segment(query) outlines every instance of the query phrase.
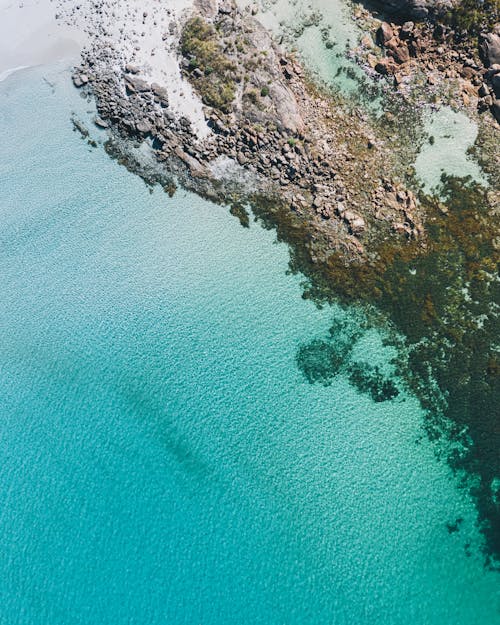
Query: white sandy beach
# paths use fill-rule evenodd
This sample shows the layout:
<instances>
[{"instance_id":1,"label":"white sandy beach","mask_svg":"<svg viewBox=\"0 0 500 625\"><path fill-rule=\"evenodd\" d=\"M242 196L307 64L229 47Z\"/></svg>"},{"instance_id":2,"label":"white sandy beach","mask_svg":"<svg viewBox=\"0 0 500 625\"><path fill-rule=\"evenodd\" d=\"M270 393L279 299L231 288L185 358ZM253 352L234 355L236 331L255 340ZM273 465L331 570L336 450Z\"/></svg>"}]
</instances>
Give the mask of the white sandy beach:
<instances>
[{"instance_id":1,"label":"white sandy beach","mask_svg":"<svg viewBox=\"0 0 500 625\"><path fill-rule=\"evenodd\" d=\"M55 19L56 7L48 0L0 0L0 81L4 79L14 71L26 67L54 62L60 59L77 59L80 51L86 40L85 34L75 26L65 24Z\"/></svg>"},{"instance_id":2,"label":"white sandy beach","mask_svg":"<svg viewBox=\"0 0 500 625\"><path fill-rule=\"evenodd\" d=\"M177 54L179 31L179 16L192 7L192 0L103 0L97 3L90 0L0 0L0 82L21 68L68 59L68 64L78 64L80 51L86 46L109 46L118 51L123 64L132 63L139 67L141 76L151 82L156 82L168 88L170 105L173 112L188 117L197 130L198 136L203 137L208 132L203 113L201 101L195 95L190 85L182 76L179 69Z\"/></svg>"}]
</instances>

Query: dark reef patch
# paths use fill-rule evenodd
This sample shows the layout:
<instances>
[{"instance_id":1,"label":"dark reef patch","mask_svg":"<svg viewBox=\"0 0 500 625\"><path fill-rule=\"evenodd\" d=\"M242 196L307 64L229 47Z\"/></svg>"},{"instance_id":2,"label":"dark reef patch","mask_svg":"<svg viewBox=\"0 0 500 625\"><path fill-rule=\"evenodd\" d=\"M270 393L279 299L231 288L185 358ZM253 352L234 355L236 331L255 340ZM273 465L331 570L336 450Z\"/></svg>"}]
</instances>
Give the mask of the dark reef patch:
<instances>
[{"instance_id":1,"label":"dark reef patch","mask_svg":"<svg viewBox=\"0 0 500 625\"><path fill-rule=\"evenodd\" d=\"M326 339L315 339L298 347L296 358L297 365L310 384L317 383L327 386L332 383L336 376L340 374L347 376L351 384L361 393L370 395L374 401L379 402L392 400L399 395L398 382L382 372L378 366L356 361L352 355L355 344L360 335L360 330L350 327L345 323L338 323L330 328L330 336Z\"/></svg>"},{"instance_id":2,"label":"dark reef patch","mask_svg":"<svg viewBox=\"0 0 500 625\"><path fill-rule=\"evenodd\" d=\"M371 366L364 363L352 363L349 368L349 380L359 391L370 395L375 402L379 402L390 401L399 395L399 390L396 383L381 372L379 366Z\"/></svg>"}]
</instances>

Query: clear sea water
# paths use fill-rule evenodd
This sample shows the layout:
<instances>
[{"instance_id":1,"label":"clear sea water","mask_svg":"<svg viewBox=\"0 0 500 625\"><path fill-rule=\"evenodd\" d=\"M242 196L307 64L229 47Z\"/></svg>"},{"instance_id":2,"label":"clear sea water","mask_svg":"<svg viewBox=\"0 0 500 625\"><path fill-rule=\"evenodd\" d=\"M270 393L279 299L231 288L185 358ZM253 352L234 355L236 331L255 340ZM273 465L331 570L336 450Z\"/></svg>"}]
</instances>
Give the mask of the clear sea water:
<instances>
[{"instance_id":1,"label":"clear sea water","mask_svg":"<svg viewBox=\"0 0 500 625\"><path fill-rule=\"evenodd\" d=\"M392 401L375 403L340 376L329 386L309 384L296 365L298 346L326 336L334 318L357 324L356 311L320 310L301 298L300 278L287 275L287 248L274 243L274 234L255 224L244 230L228 210L179 191L172 199L158 189L151 194L142 182L106 156L102 148L93 149L71 128L71 110L85 118L88 106L70 86L69 73L57 67L19 72L0 86L0 625L223 625L228 624L277 625L495 625L500 623L500 579L483 568L474 507L443 462L438 462L423 429L423 414L416 400L404 394ZM394 352L382 345L382 336L371 329L361 336L354 350L360 360L388 363ZM459 531L450 533L445 525L463 517Z\"/></svg>"},{"instance_id":2,"label":"clear sea water","mask_svg":"<svg viewBox=\"0 0 500 625\"><path fill-rule=\"evenodd\" d=\"M345 95L361 94L362 85L369 85L373 89L377 81L368 78L365 72L349 54L359 45L363 35L367 34L352 18L352 7L344 0L236 0L239 6L247 10L251 7L258 7L257 18L279 38L287 48L297 52L301 60L318 80ZM428 192L438 187L443 173L456 176L468 176L487 187L488 181L478 162L467 152L474 143L478 133L477 123L462 112L456 112L446 105L436 110L427 108L423 115L423 134L427 137L433 136L433 144L424 141L415 163L416 174L424 189ZM369 97L360 96L364 107L379 115L384 111L383 99L372 92Z\"/></svg>"},{"instance_id":3,"label":"clear sea water","mask_svg":"<svg viewBox=\"0 0 500 625\"><path fill-rule=\"evenodd\" d=\"M278 37L285 35L287 46L296 49L301 59L320 80L347 94L357 92L365 77L363 72L354 61L346 57L346 52L358 46L363 33L350 16L350 9L344 0L296 0L291 2L287 0L262 0L255 2L248 0L236 0L241 8L258 7L257 18Z\"/></svg>"},{"instance_id":4,"label":"clear sea water","mask_svg":"<svg viewBox=\"0 0 500 625\"><path fill-rule=\"evenodd\" d=\"M415 163L416 174L422 183L425 190L429 191L438 187L443 173L448 175L464 177L469 176L477 182L487 186L488 182L478 162L472 159L468 152L476 140L478 132L478 124L462 112L453 111L449 106L443 107L426 115L424 119L426 136L432 137L432 143L428 141L423 144Z\"/></svg>"}]
</instances>

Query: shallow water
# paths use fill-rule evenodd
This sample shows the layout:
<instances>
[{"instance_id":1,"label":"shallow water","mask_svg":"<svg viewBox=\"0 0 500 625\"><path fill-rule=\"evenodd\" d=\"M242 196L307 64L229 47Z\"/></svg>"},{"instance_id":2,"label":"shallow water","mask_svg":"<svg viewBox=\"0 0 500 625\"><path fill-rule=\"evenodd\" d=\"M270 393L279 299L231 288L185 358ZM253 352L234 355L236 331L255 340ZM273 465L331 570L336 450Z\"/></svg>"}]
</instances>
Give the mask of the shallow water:
<instances>
[{"instance_id":1,"label":"shallow water","mask_svg":"<svg viewBox=\"0 0 500 625\"><path fill-rule=\"evenodd\" d=\"M286 0L262 0L257 5L260 10L256 16L262 23L279 37L283 36L287 38L288 46L296 49L310 70L316 74L322 81L339 89L348 95L356 92L360 89L360 82L366 79L360 67L346 56L346 52L358 45L363 33L351 18L347 4L342 0L310 0L306 2L290 2ZM238 0L238 4L244 8L256 4L247 0Z\"/></svg>"},{"instance_id":2,"label":"shallow water","mask_svg":"<svg viewBox=\"0 0 500 625\"><path fill-rule=\"evenodd\" d=\"M0 242L0 371L0 623L9 625L126 624L321 623L479 625L500 623L499 577L483 569L474 508L444 464L438 463L422 428L423 415L417 401L403 392L393 401L375 403L340 375L328 386L308 383L296 364L299 346L325 337L335 318L358 330L357 312L328 308L321 310L301 299L300 278L286 275L288 253L284 245L273 245L273 233L254 224L246 230L225 209L180 192L172 199L157 189L151 195L143 183L71 131L70 111L85 117L88 106L69 86L69 73L58 69L22 71L2 82L0 106ZM352 349L354 360L376 362L390 371L393 351L383 346L380 332L363 332ZM457 533L446 528L462 517Z\"/></svg>"},{"instance_id":3,"label":"shallow water","mask_svg":"<svg viewBox=\"0 0 500 625\"><path fill-rule=\"evenodd\" d=\"M423 145L418 155L415 163L416 175L427 192L434 190L439 186L442 174L463 177L470 176L472 180L487 186L487 180L480 166L467 152L476 140L478 132L477 124L463 113L454 111L446 105L438 110L427 114L424 119L424 131L428 139Z\"/></svg>"},{"instance_id":4,"label":"shallow water","mask_svg":"<svg viewBox=\"0 0 500 625\"><path fill-rule=\"evenodd\" d=\"M285 0L261 0L257 3L249 0L237 0L241 8L258 7L257 18L291 49L296 50L307 68L320 81L347 96L355 96L367 110L380 116L384 110L384 102L376 87L378 80L371 77L348 54L358 46L365 33L353 19L350 6L345 0L296 0L292 2ZM474 143L478 133L477 124L464 113L454 111L448 105L436 110L426 109L423 113L423 134L425 138L432 137L432 143L424 142L415 162L416 176L426 192L430 192L439 186L442 174L458 176L470 176L474 181L487 186L487 179L479 164L466 152ZM369 97L363 93L367 87L369 91Z\"/></svg>"}]
</instances>

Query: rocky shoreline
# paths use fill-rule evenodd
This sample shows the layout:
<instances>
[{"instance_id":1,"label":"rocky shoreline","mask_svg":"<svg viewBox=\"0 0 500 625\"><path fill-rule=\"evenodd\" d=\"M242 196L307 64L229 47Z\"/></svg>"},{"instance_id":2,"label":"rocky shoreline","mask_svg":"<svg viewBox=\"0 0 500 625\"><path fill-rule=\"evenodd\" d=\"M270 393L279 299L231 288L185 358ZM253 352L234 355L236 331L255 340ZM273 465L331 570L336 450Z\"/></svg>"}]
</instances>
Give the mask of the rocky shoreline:
<instances>
[{"instance_id":1,"label":"rocky shoreline","mask_svg":"<svg viewBox=\"0 0 500 625\"><path fill-rule=\"evenodd\" d=\"M172 88L154 79L144 66L109 40L94 38L73 75L74 85L96 101L98 115L94 122L108 132L107 152L152 184L161 184L171 195L178 184L211 200L228 206L245 227L249 222L248 208L290 245L291 267L309 279L304 295L320 302L332 300L368 304L406 338L409 357L401 367L407 381L429 411L428 436L455 440L449 460L454 469L473 477L474 493L487 542L485 552L489 566L498 566L500 555L500 496L490 485L500 483L499 437L495 409L500 401L498 354L496 350L498 315L495 309L500 234L498 224L498 122L499 33L494 30L482 38L476 51L468 42L456 44L453 32L439 23L413 23L404 18L386 23L359 6L353 13L367 31L355 55L361 65L385 84L394 109L377 118L356 103L315 83L295 55L281 48L250 11L243 11L231 0L198 0L195 7L170 22L162 39L177 59L180 82L199 98L203 121L179 113L172 105ZM441 197L425 195L415 179L411 156L418 148L410 128L423 106L443 98L477 118L490 149L479 154L490 176L491 188L452 178L444 179ZM143 27L160 21L158 12L141 14ZM334 373L325 371L318 378L329 380ZM438 394L432 395L433 380L438 380Z\"/></svg>"},{"instance_id":2,"label":"rocky shoreline","mask_svg":"<svg viewBox=\"0 0 500 625\"><path fill-rule=\"evenodd\" d=\"M455 41L457 34L455 30L441 23L417 23L410 21L399 23L381 22L373 19L369 11L358 10L355 17L372 33L364 37L358 50L358 58L376 72L384 76L392 77L395 86L403 96L411 93L416 75L424 78L428 91L437 99L447 89L459 98L463 107L472 109L477 108L479 114L489 110L498 122L500 119L500 26L496 26L492 32L480 35L477 47L467 38Z\"/></svg>"},{"instance_id":3,"label":"rocky shoreline","mask_svg":"<svg viewBox=\"0 0 500 625\"><path fill-rule=\"evenodd\" d=\"M213 36L216 53L222 50L234 69L233 74L247 72L247 77L227 77L237 86L230 110L207 105L202 91L205 118L210 134L200 140L187 117L177 117L170 111L168 88L140 77L140 68L130 64L120 65L120 57L110 49L91 49L73 78L75 85L89 90L95 98L99 115L97 124L123 136L150 143L156 157L184 186L225 204L234 192L234 179L251 178L250 193L245 192L244 184L235 202L245 203L255 194L277 197L288 204L290 210L310 223L311 235L322 240L312 257L322 249L344 250L349 261L363 258L371 242L389 236L423 240L424 230L416 197L391 170L390 164L395 162L394 154L375 136L367 117L357 110L351 120L337 111L330 101L305 78L305 72L297 60L279 49L267 31L250 15L244 15L230 2L217 7L199 6L197 15L186 22L184 29L198 27L205 37ZM196 92L205 77L201 68L193 63L194 53L186 50L180 66ZM243 31L245 35L245 44L237 42Z\"/></svg>"}]
</instances>

